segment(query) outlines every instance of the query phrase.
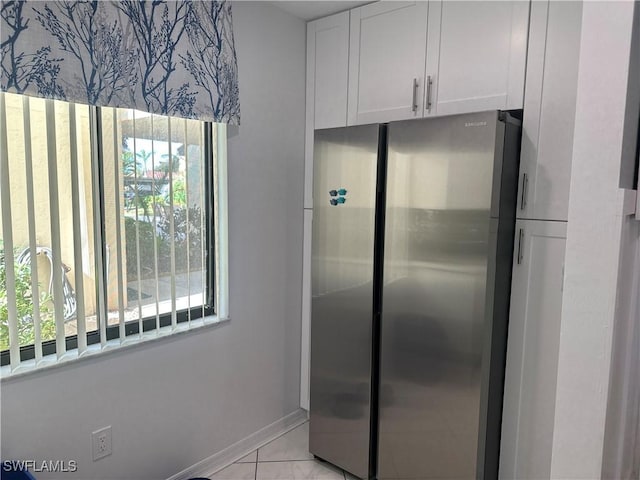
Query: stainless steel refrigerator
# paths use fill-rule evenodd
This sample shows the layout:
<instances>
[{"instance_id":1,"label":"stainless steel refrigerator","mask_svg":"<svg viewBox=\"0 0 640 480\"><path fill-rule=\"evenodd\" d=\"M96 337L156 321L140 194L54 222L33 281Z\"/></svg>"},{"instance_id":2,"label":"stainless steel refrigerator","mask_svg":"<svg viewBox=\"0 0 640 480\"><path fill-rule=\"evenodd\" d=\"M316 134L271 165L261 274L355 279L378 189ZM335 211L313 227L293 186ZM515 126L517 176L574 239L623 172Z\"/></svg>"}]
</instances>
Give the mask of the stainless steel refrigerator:
<instances>
[{"instance_id":1,"label":"stainless steel refrigerator","mask_svg":"<svg viewBox=\"0 0 640 480\"><path fill-rule=\"evenodd\" d=\"M313 215L310 419L310 451L318 458L328 461L361 478L396 479L450 479L497 478L502 402L521 129L518 112L487 112L315 131L314 153L314 211Z\"/></svg>"}]
</instances>

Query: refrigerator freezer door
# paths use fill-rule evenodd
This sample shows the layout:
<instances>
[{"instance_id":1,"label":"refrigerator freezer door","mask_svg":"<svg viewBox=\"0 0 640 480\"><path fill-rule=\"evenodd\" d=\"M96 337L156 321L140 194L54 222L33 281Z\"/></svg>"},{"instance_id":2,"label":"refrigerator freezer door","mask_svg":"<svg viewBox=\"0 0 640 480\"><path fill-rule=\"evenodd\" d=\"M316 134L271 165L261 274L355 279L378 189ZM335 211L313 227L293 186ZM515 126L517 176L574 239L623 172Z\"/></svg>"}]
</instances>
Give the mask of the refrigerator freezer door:
<instances>
[{"instance_id":1,"label":"refrigerator freezer door","mask_svg":"<svg viewBox=\"0 0 640 480\"><path fill-rule=\"evenodd\" d=\"M492 205L496 200L493 185L501 167L499 157L501 125L498 121L498 112L485 112L415 121L397 122L389 124L384 276L381 330L381 369L378 469L378 479L476 479L481 400L482 364L488 326L485 321L488 265L491 251Z\"/></svg>"},{"instance_id":2,"label":"refrigerator freezer door","mask_svg":"<svg viewBox=\"0 0 640 480\"><path fill-rule=\"evenodd\" d=\"M374 232L378 138L378 124L346 128L315 131L314 158L314 198L312 256L312 293L310 403L310 452L362 478L368 478L369 473L371 394Z\"/></svg>"}]
</instances>

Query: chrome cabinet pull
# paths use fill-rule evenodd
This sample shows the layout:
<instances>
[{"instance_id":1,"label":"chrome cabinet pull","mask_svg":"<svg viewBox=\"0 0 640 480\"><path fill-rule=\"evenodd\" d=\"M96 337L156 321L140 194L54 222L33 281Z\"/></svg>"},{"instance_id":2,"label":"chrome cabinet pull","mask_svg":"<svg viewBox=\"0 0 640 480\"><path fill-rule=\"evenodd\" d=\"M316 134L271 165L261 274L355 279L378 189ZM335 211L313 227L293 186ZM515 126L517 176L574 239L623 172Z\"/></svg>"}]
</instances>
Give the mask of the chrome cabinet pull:
<instances>
[{"instance_id":1,"label":"chrome cabinet pull","mask_svg":"<svg viewBox=\"0 0 640 480\"><path fill-rule=\"evenodd\" d=\"M524 235L524 231L521 227L521 229L519 229L518 238L517 262L518 265L522 264L523 256L523 245Z\"/></svg>"},{"instance_id":2,"label":"chrome cabinet pull","mask_svg":"<svg viewBox=\"0 0 640 480\"><path fill-rule=\"evenodd\" d=\"M426 85L427 83L426 102L426 109L431 112L432 102L431 98L432 94L432 76L428 74Z\"/></svg>"},{"instance_id":3,"label":"chrome cabinet pull","mask_svg":"<svg viewBox=\"0 0 640 480\"><path fill-rule=\"evenodd\" d=\"M412 94L412 112L416 112L418 108L417 99L418 81L417 77L413 79Z\"/></svg>"},{"instance_id":4,"label":"chrome cabinet pull","mask_svg":"<svg viewBox=\"0 0 640 480\"><path fill-rule=\"evenodd\" d=\"M527 173L523 173L522 187L521 198L521 210L525 210L527 204L528 182L528 177Z\"/></svg>"}]
</instances>

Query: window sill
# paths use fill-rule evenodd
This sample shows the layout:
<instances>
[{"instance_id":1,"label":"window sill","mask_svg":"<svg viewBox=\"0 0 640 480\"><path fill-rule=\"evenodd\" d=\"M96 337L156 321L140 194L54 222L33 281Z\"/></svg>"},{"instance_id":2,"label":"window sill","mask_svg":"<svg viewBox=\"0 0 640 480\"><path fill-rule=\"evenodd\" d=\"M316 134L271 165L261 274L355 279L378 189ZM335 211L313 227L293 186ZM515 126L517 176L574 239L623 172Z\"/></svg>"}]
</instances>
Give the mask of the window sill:
<instances>
[{"instance_id":1,"label":"window sill","mask_svg":"<svg viewBox=\"0 0 640 480\"><path fill-rule=\"evenodd\" d=\"M22 361L20 366L12 372L9 364L0 368L0 383L5 383L13 380L51 371L68 366L76 365L80 362L103 359L109 355L126 352L140 346L150 346L160 342L179 339L184 336L198 333L224 324L230 321L230 317L219 318L216 314L199 319L193 320L190 325L186 322L177 325L173 330L171 326L164 327L157 331L155 330L147 332L141 336L133 335L121 343L119 339L110 340L103 346L99 344L90 345L82 355L78 357L77 350L71 350L65 353L62 358L58 358L54 355L45 356L36 364L35 360Z\"/></svg>"}]
</instances>

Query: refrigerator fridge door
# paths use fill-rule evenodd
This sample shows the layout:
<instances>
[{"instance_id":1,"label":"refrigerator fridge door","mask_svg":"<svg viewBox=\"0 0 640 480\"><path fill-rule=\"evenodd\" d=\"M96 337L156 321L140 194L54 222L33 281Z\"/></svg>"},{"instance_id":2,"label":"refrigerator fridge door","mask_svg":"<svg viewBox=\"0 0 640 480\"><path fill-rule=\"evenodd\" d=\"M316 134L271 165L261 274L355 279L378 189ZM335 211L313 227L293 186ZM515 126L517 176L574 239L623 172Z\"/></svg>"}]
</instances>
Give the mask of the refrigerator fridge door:
<instances>
[{"instance_id":1,"label":"refrigerator fridge door","mask_svg":"<svg viewBox=\"0 0 640 480\"><path fill-rule=\"evenodd\" d=\"M388 128L388 157L383 291L382 295L378 479L478 479L481 459L478 463L480 416L486 346L492 322L485 322L487 277L493 270L489 264L494 255L496 220L491 219L492 211L498 211L504 125L498 121L498 111L392 123Z\"/></svg>"},{"instance_id":2,"label":"refrigerator fridge door","mask_svg":"<svg viewBox=\"0 0 640 480\"><path fill-rule=\"evenodd\" d=\"M310 452L362 478L368 478L370 461L371 382L372 342L374 237L379 125L367 125L347 128L321 130L315 131L314 159L314 200L312 250L312 299L310 397Z\"/></svg>"}]
</instances>

